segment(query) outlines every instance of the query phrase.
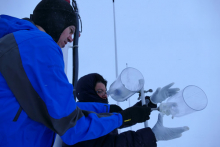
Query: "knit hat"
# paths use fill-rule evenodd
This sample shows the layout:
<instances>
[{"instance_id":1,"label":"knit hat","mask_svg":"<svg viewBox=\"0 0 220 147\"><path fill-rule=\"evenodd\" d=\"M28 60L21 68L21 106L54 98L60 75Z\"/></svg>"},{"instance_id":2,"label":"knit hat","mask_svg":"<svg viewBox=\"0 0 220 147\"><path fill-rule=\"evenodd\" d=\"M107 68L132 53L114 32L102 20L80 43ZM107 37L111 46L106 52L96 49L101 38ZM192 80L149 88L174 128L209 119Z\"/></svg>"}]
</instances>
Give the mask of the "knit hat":
<instances>
[{"instance_id":1,"label":"knit hat","mask_svg":"<svg viewBox=\"0 0 220 147\"><path fill-rule=\"evenodd\" d=\"M58 42L60 36L65 29L71 25L76 26L76 15L73 9L69 3L67 1L63 0L42 0L35 8L33 12L32 18L31 18L35 24L41 26L46 32L48 34L52 37L55 42Z\"/></svg>"}]
</instances>

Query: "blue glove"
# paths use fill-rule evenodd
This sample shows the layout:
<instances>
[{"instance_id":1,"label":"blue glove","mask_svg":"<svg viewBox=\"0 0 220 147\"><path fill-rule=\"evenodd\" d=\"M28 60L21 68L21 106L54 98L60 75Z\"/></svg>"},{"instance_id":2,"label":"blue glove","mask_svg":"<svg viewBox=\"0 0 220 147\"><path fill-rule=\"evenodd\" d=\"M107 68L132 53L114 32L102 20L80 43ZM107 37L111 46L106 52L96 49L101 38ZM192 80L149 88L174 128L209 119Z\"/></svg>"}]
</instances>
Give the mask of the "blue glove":
<instances>
[{"instance_id":1,"label":"blue glove","mask_svg":"<svg viewBox=\"0 0 220 147\"><path fill-rule=\"evenodd\" d=\"M157 89L150 98L152 103L153 103L155 104L160 103L165 100L165 99L174 95L181 89L177 88L169 88L175 83L172 83L166 86L161 89L160 87L158 88Z\"/></svg>"},{"instance_id":2,"label":"blue glove","mask_svg":"<svg viewBox=\"0 0 220 147\"><path fill-rule=\"evenodd\" d=\"M183 127L171 128L167 128L163 126L163 115L160 113L159 112L158 119L158 120L154 127L153 126L152 130L155 135L157 141L163 140L166 141L164 140L169 140L181 137L183 132L187 131L188 129L189 131L189 127L185 126Z\"/></svg>"}]
</instances>

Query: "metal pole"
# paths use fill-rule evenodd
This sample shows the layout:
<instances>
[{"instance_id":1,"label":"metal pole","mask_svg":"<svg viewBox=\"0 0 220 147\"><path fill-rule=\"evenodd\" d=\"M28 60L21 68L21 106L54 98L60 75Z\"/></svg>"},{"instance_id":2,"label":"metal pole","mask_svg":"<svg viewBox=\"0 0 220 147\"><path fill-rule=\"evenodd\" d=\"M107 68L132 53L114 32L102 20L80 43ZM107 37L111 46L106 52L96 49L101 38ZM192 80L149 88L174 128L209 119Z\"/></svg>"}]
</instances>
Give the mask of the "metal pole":
<instances>
[{"instance_id":1,"label":"metal pole","mask_svg":"<svg viewBox=\"0 0 220 147\"><path fill-rule=\"evenodd\" d=\"M130 108L131 106L130 101L130 97L128 100L129 106ZM126 62L126 68L128 68L128 64ZM130 126L130 130L132 130L132 126Z\"/></svg>"},{"instance_id":2,"label":"metal pole","mask_svg":"<svg viewBox=\"0 0 220 147\"><path fill-rule=\"evenodd\" d=\"M115 50L115 64L116 78L117 80L118 74L118 66L117 51L117 45L116 30L116 26L115 13L115 9L114 0L113 1L113 9L114 23L114 36ZM120 105L119 101L118 103L117 101L117 105Z\"/></svg>"},{"instance_id":3,"label":"metal pole","mask_svg":"<svg viewBox=\"0 0 220 147\"><path fill-rule=\"evenodd\" d=\"M146 104L144 92L144 85L141 90L141 94L140 98L141 96L142 105L145 105ZM145 128L148 127L148 121L145 121L144 124Z\"/></svg>"},{"instance_id":4,"label":"metal pole","mask_svg":"<svg viewBox=\"0 0 220 147\"><path fill-rule=\"evenodd\" d=\"M79 62L78 52L78 48L79 32L79 19L80 17L78 13L78 9L77 4L75 0L72 0L72 6L74 9L76 16L77 16L76 21L76 26L75 26L76 28L75 29L74 38L72 50L73 51L72 54L73 61L72 59L73 64L72 62L73 70L72 82L74 89L73 93L74 95L74 99L76 100L75 90L77 81L78 81L78 75L79 65L78 61Z\"/></svg>"},{"instance_id":5,"label":"metal pole","mask_svg":"<svg viewBox=\"0 0 220 147\"><path fill-rule=\"evenodd\" d=\"M114 0L113 1L113 10L114 24L114 36L115 50L115 64L116 78L117 80L118 74L118 66L117 51L117 40L116 35L117 37L116 32L116 26L115 13L115 9ZM120 135L121 132L118 128L118 132ZM117 102L117 105L120 106L120 104L121 103Z\"/></svg>"}]
</instances>

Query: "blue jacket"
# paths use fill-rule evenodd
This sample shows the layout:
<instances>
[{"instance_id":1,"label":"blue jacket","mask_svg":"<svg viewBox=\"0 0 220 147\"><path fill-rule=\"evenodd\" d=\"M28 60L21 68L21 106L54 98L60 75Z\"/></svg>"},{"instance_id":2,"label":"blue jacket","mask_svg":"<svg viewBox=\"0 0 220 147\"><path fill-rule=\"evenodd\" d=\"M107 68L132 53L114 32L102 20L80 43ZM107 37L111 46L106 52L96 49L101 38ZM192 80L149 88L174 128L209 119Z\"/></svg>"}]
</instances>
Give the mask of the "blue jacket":
<instances>
[{"instance_id":1,"label":"blue jacket","mask_svg":"<svg viewBox=\"0 0 220 147\"><path fill-rule=\"evenodd\" d=\"M49 35L44 32L38 30L38 28L30 22L26 20L19 19L5 15L0 15L0 109L1 107L0 116L0 146L16 146L23 147L27 146L48 147L53 145L55 133L59 134L65 143L70 145L82 141L96 138L107 134L116 128L122 125L122 118L121 114L105 113L109 111L109 104L85 103L76 103L73 96L73 86L69 83L64 71L64 65L62 52L60 48Z\"/></svg>"},{"instance_id":2,"label":"blue jacket","mask_svg":"<svg viewBox=\"0 0 220 147\"><path fill-rule=\"evenodd\" d=\"M118 134L117 128L108 134L99 138L91 140L80 142L76 144L71 146L72 147L156 147L157 145L155 136L151 129L152 128L145 128L135 131L128 131ZM93 102L108 103L108 99L103 99L98 96L95 90L95 86L98 80L97 79L97 75L96 73L92 73L84 76L79 79L77 83L76 90L77 99L82 103ZM70 147L69 145L63 144L63 147Z\"/></svg>"}]
</instances>

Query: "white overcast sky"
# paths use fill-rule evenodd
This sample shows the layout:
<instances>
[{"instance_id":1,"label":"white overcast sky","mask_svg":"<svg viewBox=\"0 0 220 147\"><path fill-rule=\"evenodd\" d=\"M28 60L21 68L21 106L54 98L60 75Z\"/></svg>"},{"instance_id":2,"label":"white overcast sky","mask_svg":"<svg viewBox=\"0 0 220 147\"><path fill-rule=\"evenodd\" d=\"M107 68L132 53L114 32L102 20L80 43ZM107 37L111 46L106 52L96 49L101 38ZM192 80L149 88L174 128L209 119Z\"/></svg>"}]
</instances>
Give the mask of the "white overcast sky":
<instances>
[{"instance_id":1,"label":"white overcast sky","mask_svg":"<svg viewBox=\"0 0 220 147\"><path fill-rule=\"evenodd\" d=\"M125 68L127 63L129 67L133 67L141 71L145 79L145 90L150 88L154 90L158 87L162 87L172 82L176 82L174 86L182 89L188 85L196 85L204 90L209 100L208 105L205 110L193 113L185 116L172 119L166 115L164 118L164 126L171 127L187 126L191 129L184 133L182 137L178 139L167 141L158 141L158 147L216 147L220 146L219 138L220 126L219 128L220 116L219 106L220 102L220 19L220 0L139 0L135 1L131 0L115 0L116 23L117 35L118 61L118 68L119 74ZM108 87L115 79L115 58L114 37L113 14L113 2L110 0L77 0L79 11L83 24L83 31L79 41L79 77L89 73L96 72L104 76L108 81ZM29 15L40 0L0 0L0 14L6 14L20 18L29 16ZM153 127L157 120L157 116L158 112L152 112L149 122L149 126ZM131 96L131 105L136 103L138 95ZM144 124L139 124L132 127L133 130L144 128ZM128 108L128 102L119 103L124 108ZM110 103L117 103L110 98ZM71 75L70 68L67 75ZM129 130L129 128L121 131Z\"/></svg>"}]
</instances>

